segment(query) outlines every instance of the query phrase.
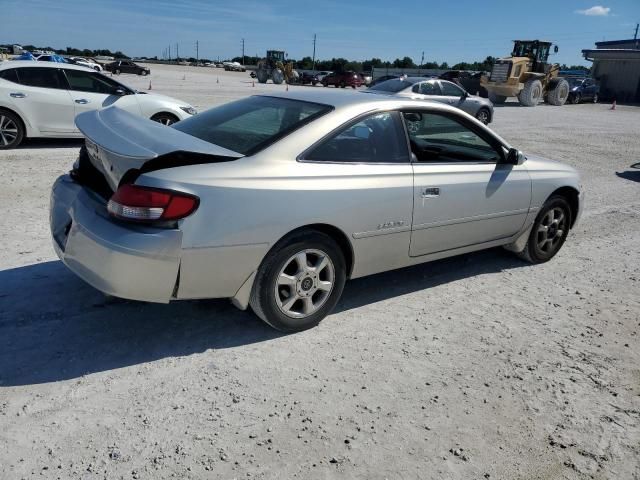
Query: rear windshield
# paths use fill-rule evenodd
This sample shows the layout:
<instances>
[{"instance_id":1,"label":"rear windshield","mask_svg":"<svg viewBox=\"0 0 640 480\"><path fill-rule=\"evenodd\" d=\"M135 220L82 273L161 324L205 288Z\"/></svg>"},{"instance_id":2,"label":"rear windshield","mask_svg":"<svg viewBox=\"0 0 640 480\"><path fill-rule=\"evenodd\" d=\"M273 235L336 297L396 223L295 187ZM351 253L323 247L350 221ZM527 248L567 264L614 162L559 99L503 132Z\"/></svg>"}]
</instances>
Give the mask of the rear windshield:
<instances>
[{"instance_id":1,"label":"rear windshield","mask_svg":"<svg viewBox=\"0 0 640 480\"><path fill-rule=\"evenodd\" d=\"M278 140L294 130L329 112L333 108L327 105L287 99L262 96L254 96L223 105L194 116L175 124L173 128L203 140L245 155L252 155Z\"/></svg>"},{"instance_id":2,"label":"rear windshield","mask_svg":"<svg viewBox=\"0 0 640 480\"><path fill-rule=\"evenodd\" d=\"M374 90L388 92L398 92L407 88L411 86L415 82L410 82L405 80L399 79L390 79L374 85L369 89Z\"/></svg>"}]
</instances>

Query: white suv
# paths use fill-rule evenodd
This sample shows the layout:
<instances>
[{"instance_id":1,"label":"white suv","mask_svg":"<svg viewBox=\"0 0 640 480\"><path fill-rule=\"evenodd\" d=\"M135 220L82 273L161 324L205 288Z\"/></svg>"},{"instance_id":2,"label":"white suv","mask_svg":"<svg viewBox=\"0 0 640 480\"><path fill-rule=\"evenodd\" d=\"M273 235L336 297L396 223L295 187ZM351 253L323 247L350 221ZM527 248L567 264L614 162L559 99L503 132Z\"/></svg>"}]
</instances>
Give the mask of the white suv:
<instances>
[{"instance_id":1,"label":"white suv","mask_svg":"<svg viewBox=\"0 0 640 480\"><path fill-rule=\"evenodd\" d=\"M0 149L7 149L17 147L25 137L41 137L62 138L81 137L82 135L75 125L75 116L83 112L105 108L114 105L125 110L168 125L189 117L197 112L191 105L166 96L136 91L100 73L88 70L86 67L59 63L24 61L11 61L0 63Z\"/></svg>"}]
</instances>

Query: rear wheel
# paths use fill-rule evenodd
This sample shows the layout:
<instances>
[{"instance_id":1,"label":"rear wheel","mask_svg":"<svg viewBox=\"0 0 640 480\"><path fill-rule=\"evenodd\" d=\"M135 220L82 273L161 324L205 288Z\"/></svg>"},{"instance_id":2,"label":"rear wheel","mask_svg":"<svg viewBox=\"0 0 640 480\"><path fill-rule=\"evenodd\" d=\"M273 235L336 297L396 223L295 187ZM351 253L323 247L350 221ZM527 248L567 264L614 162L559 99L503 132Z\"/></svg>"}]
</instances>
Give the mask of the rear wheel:
<instances>
[{"instance_id":1,"label":"rear wheel","mask_svg":"<svg viewBox=\"0 0 640 480\"><path fill-rule=\"evenodd\" d=\"M121 72L121 70L120 69L116 69L115 68L114 73L119 75Z\"/></svg>"},{"instance_id":2,"label":"rear wheel","mask_svg":"<svg viewBox=\"0 0 640 480\"><path fill-rule=\"evenodd\" d=\"M0 149L9 149L17 147L23 140L25 132L23 124L20 118L15 114L11 112L3 110L0 110Z\"/></svg>"},{"instance_id":3,"label":"rear wheel","mask_svg":"<svg viewBox=\"0 0 640 480\"><path fill-rule=\"evenodd\" d=\"M341 87L339 88L345 88L346 84L345 86L345 82L341 82L339 86Z\"/></svg>"},{"instance_id":4,"label":"rear wheel","mask_svg":"<svg viewBox=\"0 0 640 480\"><path fill-rule=\"evenodd\" d=\"M556 255L564 243L567 237L571 223L571 209L566 199L561 196L552 196L544 204L534 223L526 245L523 251L516 253L520 258L534 264L546 262Z\"/></svg>"},{"instance_id":5,"label":"rear wheel","mask_svg":"<svg viewBox=\"0 0 640 480\"><path fill-rule=\"evenodd\" d=\"M159 123L161 123L168 126L173 124L179 121L179 119L174 115L170 113L165 112L161 112L152 116L150 119Z\"/></svg>"},{"instance_id":6,"label":"rear wheel","mask_svg":"<svg viewBox=\"0 0 640 480\"><path fill-rule=\"evenodd\" d=\"M493 92L489 92L488 94L488 98L495 104L502 104L506 102L507 96L499 95Z\"/></svg>"},{"instance_id":7,"label":"rear wheel","mask_svg":"<svg viewBox=\"0 0 640 480\"><path fill-rule=\"evenodd\" d=\"M593 103L598 103L598 93L595 93L593 99Z\"/></svg>"},{"instance_id":8,"label":"rear wheel","mask_svg":"<svg viewBox=\"0 0 640 480\"><path fill-rule=\"evenodd\" d=\"M528 106L532 107L537 105L543 97L543 91L542 84L540 80L534 79L529 79L525 84L523 89L518 96L519 101L521 105Z\"/></svg>"},{"instance_id":9,"label":"rear wheel","mask_svg":"<svg viewBox=\"0 0 640 480\"><path fill-rule=\"evenodd\" d=\"M335 307L342 293L346 279L346 269L344 255L333 239L323 233L310 231L298 234L274 247L264 260L258 271L251 295L250 304L257 316L276 329L288 332L302 331L315 326Z\"/></svg>"},{"instance_id":10,"label":"rear wheel","mask_svg":"<svg viewBox=\"0 0 640 480\"><path fill-rule=\"evenodd\" d=\"M145 76L149 73L145 70L141 70L140 74L143 76Z\"/></svg>"},{"instance_id":11,"label":"rear wheel","mask_svg":"<svg viewBox=\"0 0 640 480\"><path fill-rule=\"evenodd\" d=\"M327 81L323 81L322 84L324 87L328 87L328 83Z\"/></svg>"},{"instance_id":12,"label":"rear wheel","mask_svg":"<svg viewBox=\"0 0 640 480\"><path fill-rule=\"evenodd\" d=\"M551 105L560 106L564 105L569 95L570 88L568 83L565 79L561 79L553 83L553 88L549 90L546 99L547 103Z\"/></svg>"}]
</instances>

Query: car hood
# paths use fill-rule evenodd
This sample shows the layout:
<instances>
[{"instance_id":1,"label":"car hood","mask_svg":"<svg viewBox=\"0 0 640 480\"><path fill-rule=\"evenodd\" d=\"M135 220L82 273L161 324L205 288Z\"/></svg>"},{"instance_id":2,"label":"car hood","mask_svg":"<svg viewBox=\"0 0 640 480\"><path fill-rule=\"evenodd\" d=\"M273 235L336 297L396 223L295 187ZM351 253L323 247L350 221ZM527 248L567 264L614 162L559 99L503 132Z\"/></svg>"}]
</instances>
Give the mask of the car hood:
<instances>
[{"instance_id":1,"label":"car hood","mask_svg":"<svg viewBox=\"0 0 640 480\"><path fill-rule=\"evenodd\" d=\"M164 164L172 166L195 163L205 163L235 159L243 155L220 146L207 142L175 129L130 113L115 106L104 109L82 113L76 117L76 126L87 137L86 146L92 162L104 175L111 187L115 190L123 177L130 169L140 170L146 165L160 159L166 160Z\"/></svg>"},{"instance_id":2,"label":"car hood","mask_svg":"<svg viewBox=\"0 0 640 480\"><path fill-rule=\"evenodd\" d=\"M141 100L147 98L157 100L164 102L175 104L181 106L190 107L191 105L183 101L164 95L155 93L151 93L135 90L136 95L142 95Z\"/></svg>"}]
</instances>

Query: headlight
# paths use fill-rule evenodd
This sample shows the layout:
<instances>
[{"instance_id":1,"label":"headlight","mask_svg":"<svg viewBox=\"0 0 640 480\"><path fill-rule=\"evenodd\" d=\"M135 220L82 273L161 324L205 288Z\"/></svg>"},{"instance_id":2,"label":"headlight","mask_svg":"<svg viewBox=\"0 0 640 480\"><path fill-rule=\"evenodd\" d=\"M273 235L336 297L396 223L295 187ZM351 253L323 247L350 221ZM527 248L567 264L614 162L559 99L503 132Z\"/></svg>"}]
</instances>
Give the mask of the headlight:
<instances>
[{"instance_id":1,"label":"headlight","mask_svg":"<svg viewBox=\"0 0 640 480\"><path fill-rule=\"evenodd\" d=\"M194 115L197 114L197 110L194 108L190 106L186 107L180 107L180 109L190 115Z\"/></svg>"}]
</instances>

